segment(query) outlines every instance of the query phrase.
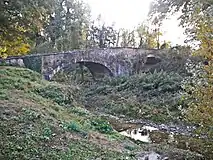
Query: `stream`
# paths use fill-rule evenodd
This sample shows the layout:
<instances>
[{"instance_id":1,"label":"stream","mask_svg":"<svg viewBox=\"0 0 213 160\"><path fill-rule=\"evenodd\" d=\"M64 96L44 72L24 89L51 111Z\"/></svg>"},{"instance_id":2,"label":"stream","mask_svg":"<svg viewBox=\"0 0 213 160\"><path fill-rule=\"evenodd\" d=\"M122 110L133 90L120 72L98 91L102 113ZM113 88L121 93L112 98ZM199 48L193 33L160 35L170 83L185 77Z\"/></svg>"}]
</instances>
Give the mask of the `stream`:
<instances>
[{"instance_id":1,"label":"stream","mask_svg":"<svg viewBox=\"0 0 213 160\"><path fill-rule=\"evenodd\" d=\"M212 159L213 155L213 149L212 151L213 144L213 140L207 138L206 134L200 135L194 133L197 127L183 124L179 125L171 123L169 124L156 124L152 122L139 120L124 121L119 118L111 116L107 118L112 126L122 135L128 137L133 140L140 142L144 144L151 144L168 145L176 148L181 150L190 151L197 154L200 158L198 159ZM153 151L149 152L141 153L139 160L165 160L169 158Z\"/></svg>"},{"instance_id":2,"label":"stream","mask_svg":"<svg viewBox=\"0 0 213 160\"><path fill-rule=\"evenodd\" d=\"M182 124L170 123L166 124L160 123L162 124L157 124L148 120L131 120L114 116L108 114L104 114L99 112L99 115L106 118L110 123L116 131L117 131L122 135L128 137L133 140L141 143L146 144L151 146L156 144L159 146L163 146L167 145L173 148L180 149L184 151L190 151L196 154L198 160L213 160L213 139L208 139L205 133L201 134L196 134L195 129L196 131L197 127L186 124ZM167 154L158 153L151 147L148 152L143 152L138 155L138 160L167 160L172 158L168 158ZM186 159L183 157L177 157L174 159ZM171 151L165 151L167 153Z\"/></svg>"},{"instance_id":3,"label":"stream","mask_svg":"<svg viewBox=\"0 0 213 160\"><path fill-rule=\"evenodd\" d=\"M204 156L204 157L208 156L212 157L213 156L213 152L210 150L206 150L207 148L213 144L213 141L202 137L194 136L190 136L194 133L189 133L189 131L182 133L178 133L178 131L177 130L171 131L166 130L162 130L162 128L157 128L152 126L142 125L139 128L137 123L136 127L135 127L124 130L119 132L120 134L140 142L150 144L158 144L165 145L165 144L173 146L176 148L189 151L194 152L200 155L200 157ZM167 157L163 157L159 154L152 151L153 152L146 153L142 155L139 159L146 160L156 160L163 159L165 160L169 158ZM210 159L208 158L203 158L206 159Z\"/></svg>"}]
</instances>

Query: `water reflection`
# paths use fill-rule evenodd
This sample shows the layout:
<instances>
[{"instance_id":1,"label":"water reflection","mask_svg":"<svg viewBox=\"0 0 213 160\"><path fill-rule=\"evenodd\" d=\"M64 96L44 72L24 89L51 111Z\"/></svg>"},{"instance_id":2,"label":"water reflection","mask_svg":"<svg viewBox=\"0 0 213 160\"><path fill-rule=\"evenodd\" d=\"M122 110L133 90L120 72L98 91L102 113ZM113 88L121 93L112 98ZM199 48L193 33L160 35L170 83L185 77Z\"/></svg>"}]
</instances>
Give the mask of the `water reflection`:
<instances>
[{"instance_id":1,"label":"water reflection","mask_svg":"<svg viewBox=\"0 0 213 160\"><path fill-rule=\"evenodd\" d=\"M129 129L125 131L120 132L120 134L121 134L128 137L135 139L135 140L139 140L146 143L150 143L152 142L150 138L150 132L155 131L159 130L158 129L150 126L141 126L143 127L133 129Z\"/></svg>"},{"instance_id":2,"label":"water reflection","mask_svg":"<svg viewBox=\"0 0 213 160\"><path fill-rule=\"evenodd\" d=\"M205 155L205 157L213 157L212 147L213 145L212 140L197 138L182 135L171 132L169 133L160 131L158 128L156 128L149 126L143 126L143 127L131 129L129 129L125 131L119 133L123 135L146 143L153 143L166 145L164 144L170 144L180 149L187 150L198 153L200 155Z\"/></svg>"}]
</instances>

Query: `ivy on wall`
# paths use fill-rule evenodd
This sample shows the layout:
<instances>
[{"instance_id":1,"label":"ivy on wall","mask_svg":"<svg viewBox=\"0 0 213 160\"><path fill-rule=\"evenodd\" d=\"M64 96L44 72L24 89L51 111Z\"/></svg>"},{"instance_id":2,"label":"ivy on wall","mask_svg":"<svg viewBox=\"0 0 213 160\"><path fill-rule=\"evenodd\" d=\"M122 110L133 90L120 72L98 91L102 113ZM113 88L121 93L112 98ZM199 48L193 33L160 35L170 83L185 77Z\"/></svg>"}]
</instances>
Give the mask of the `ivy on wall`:
<instances>
[{"instance_id":1,"label":"ivy on wall","mask_svg":"<svg viewBox=\"0 0 213 160\"><path fill-rule=\"evenodd\" d=\"M28 68L37 72L41 73L42 63L42 56L38 56L34 57L24 57L23 60L24 63L26 68Z\"/></svg>"}]
</instances>

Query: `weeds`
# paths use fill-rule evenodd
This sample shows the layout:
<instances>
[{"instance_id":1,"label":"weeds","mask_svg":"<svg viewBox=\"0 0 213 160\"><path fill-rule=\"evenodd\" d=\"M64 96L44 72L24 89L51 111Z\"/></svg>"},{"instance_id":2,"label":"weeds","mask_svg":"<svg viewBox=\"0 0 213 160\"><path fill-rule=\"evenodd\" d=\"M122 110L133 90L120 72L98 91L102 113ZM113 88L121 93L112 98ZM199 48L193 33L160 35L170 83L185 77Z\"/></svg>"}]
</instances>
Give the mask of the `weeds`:
<instances>
[{"instance_id":1,"label":"weeds","mask_svg":"<svg viewBox=\"0 0 213 160\"><path fill-rule=\"evenodd\" d=\"M72 104L73 100L72 93L68 91L64 91L62 88L52 85L47 85L47 86L40 88L35 89L34 92L39 95L45 98L53 100L55 102L60 105L68 105Z\"/></svg>"},{"instance_id":2,"label":"weeds","mask_svg":"<svg viewBox=\"0 0 213 160\"><path fill-rule=\"evenodd\" d=\"M42 139L47 140L49 140L51 138L52 134L52 130L48 127L47 127L43 129Z\"/></svg>"},{"instance_id":3,"label":"weeds","mask_svg":"<svg viewBox=\"0 0 213 160\"><path fill-rule=\"evenodd\" d=\"M37 112L31 109L23 108L21 112L22 113L19 117L19 120L24 122L29 121L33 121L33 122L41 118L41 115Z\"/></svg>"},{"instance_id":4,"label":"weeds","mask_svg":"<svg viewBox=\"0 0 213 160\"><path fill-rule=\"evenodd\" d=\"M99 131L101 133L109 134L113 133L113 129L109 123L102 119L95 119L91 121L91 125L93 126L95 130Z\"/></svg>"},{"instance_id":5,"label":"weeds","mask_svg":"<svg viewBox=\"0 0 213 160\"><path fill-rule=\"evenodd\" d=\"M72 132L74 131L75 132L81 132L82 130L80 124L76 123L78 122L72 121L68 123L66 122L62 122L62 124L60 126L65 130Z\"/></svg>"},{"instance_id":6,"label":"weeds","mask_svg":"<svg viewBox=\"0 0 213 160\"><path fill-rule=\"evenodd\" d=\"M173 72L169 73L162 71L158 72L134 75L130 77L120 77L109 80L105 80L99 83L94 83L92 86L88 87L87 86L83 89L84 91L81 98L86 105L93 106L97 110L111 114L116 115L124 115L128 117L135 118L148 118L158 122L168 121L173 120L171 116L167 115L167 110L165 110L165 106L169 106L168 108L175 116L176 112L179 116L179 110L177 109L180 104L185 108L185 104L181 102L182 91L181 84L183 77L178 74Z\"/></svg>"}]
</instances>

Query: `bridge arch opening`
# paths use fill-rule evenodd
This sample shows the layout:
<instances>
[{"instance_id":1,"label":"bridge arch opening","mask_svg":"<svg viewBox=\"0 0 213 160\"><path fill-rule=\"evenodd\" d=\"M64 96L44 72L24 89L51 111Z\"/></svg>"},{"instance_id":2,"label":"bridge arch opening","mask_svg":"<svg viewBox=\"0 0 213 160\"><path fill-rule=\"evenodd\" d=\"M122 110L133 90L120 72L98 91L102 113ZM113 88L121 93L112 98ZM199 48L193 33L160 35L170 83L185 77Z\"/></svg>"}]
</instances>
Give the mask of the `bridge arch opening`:
<instances>
[{"instance_id":1,"label":"bridge arch opening","mask_svg":"<svg viewBox=\"0 0 213 160\"><path fill-rule=\"evenodd\" d=\"M93 78L101 76L108 76L112 77L114 76L112 72L109 68L102 64L97 62L87 61L77 61L79 62L75 62L80 65L80 67L86 66L85 67L89 70L93 77Z\"/></svg>"},{"instance_id":2,"label":"bridge arch opening","mask_svg":"<svg viewBox=\"0 0 213 160\"><path fill-rule=\"evenodd\" d=\"M79 66L81 70L82 79L84 79L84 71L83 67L85 67L91 74L93 79L100 78L106 76L113 77L114 75L110 69L104 65L100 63L91 61L76 61L78 62L68 64L66 65L62 64L55 68L52 73L47 74L45 78L46 80L50 80L56 76L59 71L60 74L61 70L63 73L64 71L69 73L71 70L71 72L75 71Z\"/></svg>"}]
</instances>

